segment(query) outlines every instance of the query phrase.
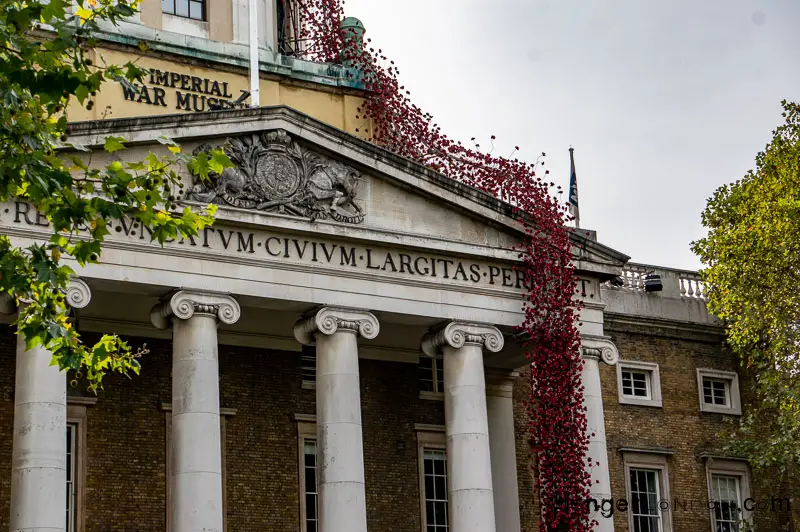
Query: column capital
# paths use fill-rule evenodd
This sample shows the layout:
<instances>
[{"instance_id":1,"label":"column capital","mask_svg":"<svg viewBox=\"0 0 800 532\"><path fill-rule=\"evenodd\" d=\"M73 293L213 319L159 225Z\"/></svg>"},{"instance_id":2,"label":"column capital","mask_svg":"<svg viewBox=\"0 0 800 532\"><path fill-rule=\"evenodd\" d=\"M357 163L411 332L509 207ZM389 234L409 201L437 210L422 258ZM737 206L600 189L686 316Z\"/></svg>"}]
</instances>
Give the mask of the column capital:
<instances>
[{"instance_id":1,"label":"column capital","mask_svg":"<svg viewBox=\"0 0 800 532\"><path fill-rule=\"evenodd\" d=\"M377 318L370 311L338 307L322 307L315 310L310 314L300 319L294 326L294 336L302 345L313 345L315 342L314 338L316 334L332 335L338 332L351 332L359 335L366 339L373 339L378 335L380 328Z\"/></svg>"},{"instance_id":2,"label":"column capital","mask_svg":"<svg viewBox=\"0 0 800 532\"><path fill-rule=\"evenodd\" d=\"M66 292L66 302L68 307L72 309L78 309L85 308L89 303L91 299L91 291L86 282L77 277L71 277ZM0 314L4 314L9 315L17 312L17 303L13 297L5 293L0 296Z\"/></svg>"},{"instance_id":3,"label":"column capital","mask_svg":"<svg viewBox=\"0 0 800 532\"><path fill-rule=\"evenodd\" d=\"M172 293L155 305L151 311L151 321L157 329L166 329L170 327L172 318L187 320L196 314L210 315L226 324L232 324L237 322L241 314L241 308L237 301L229 294L189 290L179 290Z\"/></svg>"},{"instance_id":4,"label":"column capital","mask_svg":"<svg viewBox=\"0 0 800 532\"><path fill-rule=\"evenodd\" d=\"M66 301L69 306L74 309L79 309L84 308L89 304L91 297L91 291L86 282L78 278L75 277L71 279L66 292Z\"/></svg>"},{"instance_id":5,"label":"column capital","mask_svg":"<svg viewBox=\"0 0 800 532\"><path fill-rule=\"evenodd\" d=\"M484 324L458 321L451 321L434 328L422 338L421 351L430 358L436 356L442 347L448 346L459 349L465 345L478 345L483 349L498 353L504 347L504 336L496 327Z\"/></svg>"},{"instance_id":6,"label":"column capital","mask_svg":"<svg viewBox=\"0 0 800 532\"><path fill-rule=\"evenodd\" d=\"M581 337L581 354L583 358L588 358L597 360L601 360L605 363L612 366L618 362L619 358L619 354L617 346L606 336L597 336L585 335Z\"/></svg>"}]
</instances>

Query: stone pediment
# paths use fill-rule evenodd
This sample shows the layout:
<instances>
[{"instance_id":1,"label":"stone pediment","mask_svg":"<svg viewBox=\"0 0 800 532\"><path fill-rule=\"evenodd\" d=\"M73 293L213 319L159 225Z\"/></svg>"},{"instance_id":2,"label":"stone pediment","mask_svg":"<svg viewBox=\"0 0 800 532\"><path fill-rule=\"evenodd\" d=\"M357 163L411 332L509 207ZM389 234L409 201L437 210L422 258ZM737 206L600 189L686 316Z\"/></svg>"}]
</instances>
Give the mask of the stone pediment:
<instances>
[{"instance_id":1,"label":"stone pediment","mask_svg":"<svg viewBox=\"0 0 800 532\"><path fill-rule=\"evenodd\" d=\"M195 153L222 146L235 165L203 184L186 172L187 193L183 199L193 203L214 203L222 206L218 220L281 227L293 231L321 233L412 248L486 257L512 263L518 259L514 246L524 237L524 229L511 215L512 208L497 199L284 106L265 108L75 123L71 139L86 146L100 146L105 136L117 135L127 139L130 149L120 153L126 158L143 158L149 150L165 149L157 143L160 136L170 137ZM575 255L579 270L605 277L615 276L628 257L589 239L575 235Z\"/></svg>"}]
</instances>

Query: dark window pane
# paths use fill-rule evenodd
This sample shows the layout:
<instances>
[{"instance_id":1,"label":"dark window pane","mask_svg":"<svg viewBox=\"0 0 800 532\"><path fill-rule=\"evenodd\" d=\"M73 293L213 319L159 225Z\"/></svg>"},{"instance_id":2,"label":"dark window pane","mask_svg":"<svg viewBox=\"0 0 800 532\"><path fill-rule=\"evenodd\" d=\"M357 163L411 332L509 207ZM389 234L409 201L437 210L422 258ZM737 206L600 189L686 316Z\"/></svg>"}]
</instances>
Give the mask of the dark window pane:
<instances>
[{"instance_id":1,"label":"dark window pane","mask_svg":"<svg viewBox=\"0 0 800 532\"><path fill-rule=\"evenodd\" d=\"M427 500L426 503L426 524L430 525L435 524L435 516L434 505L433 501Z\"/></svg>"},{"instance_id":2,"label":"dark window pane","mask_svg":"<svg viewBox=\"0 0 800 532\"><path fill-rule=\"evenodd\" d=\"M312 494L306 494L306 516L307 520L316 520L316 496Z\"/></svg>"},{"instance_id":3,"label":"dark window pane","mask_svg":"<svg viewBox=\"0 0 800 532\"><path fill-rule=\"evenodd\" d=\"M425 475L424 481L425 485L425 498L434 498L434 477L429 475Z\"/></svg>"},{"instance_id":4,"label":"dark window pane","mask_svg":"<svg viewBox=\"0 0 800 532\"><path fill-rule=\"evenodd\" d=\"M434 483L435 485L434 498L441 500L446 500L447 496L446 481L446 477L442 476L437 476Z\"/></svg>"},{"instance_id":5,"label":"dark window pane","mask_svg":"<svg viewBox=\"0 0 800 532\"><path fill-rule=\"evenodd\" d=\"M445 474L444 465L444 461L442 460L435 460L434 463L434 474L439 475L443 475Z\"/></svg>"},{"instance_id":6,"label":"dark window pane","mask_svg":"<svg viewBox=\"0 0 800 532\"><path fill-rule=\"evenodd\" d=\"M435 507L436 517L436 525L442 525L446 524L446 502L438 501L434 503Z\"/></svg>"},{"instance_id":7,"label":"dark window pane","mask_svg":"<svg viewBox=\"0 0 800 532\"><path fill-rule=\"evenodd\" d=\"M433 461L429 459L425 459L424 462L424 473L425 475L429 475L433 474Z\"/></svg>"}]
</instances>

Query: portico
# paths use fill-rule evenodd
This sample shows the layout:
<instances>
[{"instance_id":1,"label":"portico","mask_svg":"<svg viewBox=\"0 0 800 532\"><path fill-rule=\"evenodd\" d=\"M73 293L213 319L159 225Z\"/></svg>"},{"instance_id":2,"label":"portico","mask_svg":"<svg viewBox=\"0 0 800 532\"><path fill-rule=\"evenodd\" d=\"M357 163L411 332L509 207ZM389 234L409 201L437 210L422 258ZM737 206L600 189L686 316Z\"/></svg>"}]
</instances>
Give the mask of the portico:
<instances>
[{"instance_id":1,"label":"portico","mask_svg":"<svg viewBox=\"0 0 800 532\"><path fill-rule=\"evenodd\" d=\"M221 408L238 408L220 370L229 347L258 349L265 361L273 351L315 357L315 428L318 529L327 532L365 532L371 528L369 512L381 473L370 472L367 444L372 436L364 426L376 385L364 387L362 372L365 361L379 361L394 369L412 367L426 357L441 357L443 364L443 423L450 530L457 532L520 532L519 497L530 497L517 489L512 388L516 370L526 363L514 334L522 319L522 280L514 269L518 259L513 247L523 235L503 204L284 107L206 115L202 114L75 124L73 141L89 146L101 144L104 134L128 138L131 148L114 156L138 158L161 148L156 139L167 134L189 151L238 139L258 146L262 157L248 170L216 177L218 181L256 175L261 181L247 182L249 196L237 196L234 188L202 186L185 170L185 205L194 206L213 201L220 205L216 223L198 236L157 245L135 224L114 223L101 263L78 270L79 277L92 292L91 303L77 313L77 325L82 332L119 333L133 338L164 339L171 362L171 458L169 511L172 531L222 531L225 526L224 459L220 423ZM591 293L623 263L625 256L584 238L576 258L588 300L582 332L591 339L584 356L603 355L602 308L592 304ZM14 202L0 209L0 225L18 241L35 240L47 231L26 203ZM14 488L15 507L35 507L63 497L62 469L54 466L53 481L36 490ZM601 398L587 394L593 453L608 479ZM55 522L21 526L13 530L66 530ZM600 393L592 367L585 372L586 388ZM44 383L38 372L18 364L17 373ZM392 452L408 453L405 436L397 436ZM44 402L66 409L64 392ZM228 512L242 501L227 500Z\"/></svg>"}]
</instances>

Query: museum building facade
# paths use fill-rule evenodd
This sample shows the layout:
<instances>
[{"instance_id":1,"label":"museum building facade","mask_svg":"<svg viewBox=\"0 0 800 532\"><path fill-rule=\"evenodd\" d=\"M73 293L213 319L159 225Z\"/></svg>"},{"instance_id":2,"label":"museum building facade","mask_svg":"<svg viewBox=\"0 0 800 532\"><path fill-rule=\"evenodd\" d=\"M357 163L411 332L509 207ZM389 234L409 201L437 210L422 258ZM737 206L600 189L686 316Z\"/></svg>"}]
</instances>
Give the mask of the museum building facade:
<instances>
[{"instance_id":1,"label":"museum building facade","mask_svg":"<svg viewBox=\"0 0 800 532\"><path fill-rule=\"evenodd\" d=\"M147 531L510 532L539 530L534 460L528 448L526 357L516 328L523 320L523 288L515 248L525 235L507 204L359 139L365 120L356 118L360 90L340 67L310 63L277 52L287 28L271 19L278 8L266 1L261 61L262 108L208 112L207 106L233 100L246 88L246 18L237 0L145 2L136 20L104 33L95 54L109 62L136 59L153 73L135 93L119 85L104 88L93 111L74 108L71 141L93 150L93 161L140 160L150 152L167 153L159 137L175 139L189 153L224 145L236 166L202 184L182 167L184 206L220 205L215 224L196 237L152 244L147 229L129 220L115 221L100 263L79 269L67 295L75 325L87 342L104 333L117 333L149 351L142 358L142 375L129 379L110 377L96 397L52 367L46 349L25 350L12 328L15 309L6 301L0 353L7 370L0 375L0 490L0 525L15 531ZM746 410L747 384L724 346L723 328L708 312L697 273L637 264L584 232L572 235L582 309L580 324L594 500L602 503L594 512L600 531L739 531L746 521L776 532L789 514L775 494L761 490L746 461L724 454L718 434ZM26 202L16 201L0 206L0 228L20 245L47 237L47 220ZM110 155L102 151L103 139L110 134L127 138L128 149ZM657 274L661 290L644 287L646 274Z\"/></svg>"}]
</instances>

